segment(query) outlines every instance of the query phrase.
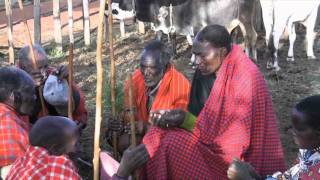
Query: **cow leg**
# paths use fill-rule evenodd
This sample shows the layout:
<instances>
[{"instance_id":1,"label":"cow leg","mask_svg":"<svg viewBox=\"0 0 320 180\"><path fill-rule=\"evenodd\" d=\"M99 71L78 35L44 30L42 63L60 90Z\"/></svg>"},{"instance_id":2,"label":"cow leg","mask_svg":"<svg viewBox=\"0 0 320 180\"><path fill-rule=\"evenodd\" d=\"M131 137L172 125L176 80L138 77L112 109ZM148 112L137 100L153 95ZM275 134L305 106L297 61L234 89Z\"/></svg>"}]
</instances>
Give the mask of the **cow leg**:
<instances>
[{"instance_id":1,"label":"cow leg","mask_svg":"<svg viewBox=\"0 0 320 180\"><path fill-rule=\"evenodd\" d=\"M120 19L120 29L121 37L124 38L125 36L125 26L124 19Z\"/></svg>"},{"instance_id":2,"label":"cow leg","mask_svg":"<svg viewBox=\"0 0 320 180\"><path fill-rule=\"evenodd\" d=\"M289 48L287 57L287 61L294 61L294 54L293 49L294 43L296 39L295 24L291 21L289 21L288 24L289 41Z\"/></svg>"},{"instance_id":3,"label":"cow leg","mask_svg":"<svg viewBox=\"0 0 320 180\"><path fill-rule=\"evenodd\" d=\"M316 25L317 12L315 9L314 11L309 17L307 20L306 24L307 30L306 34L307 42L307 54L308 58L314 59L316 58L314 54L313 48L314 42L316 35L316 33L314 31L315 23Z\"/></svg>"},{"instance_id":4,"label":"cow leg","mask_svg":"<svg viewBox=\"0 0 320 180\"><path fill-rule=\"evenodd\" d=\"M156 40L161 41L163 33L161 30L160 31L156 31Z\"/></svg>"},{"instance_id":5,"label":"cow leg","mask_svg":"<svg viewBox=\"0 0 320 180\"><path fill-rule=\"evenodd\" d=\"M277 32L276 30L275 33L273 35L273 40L275 51L274 49L273 58L273 68L275 71L279 71L280 69L278 62L278 54L279 46L280 38L282 34L284 28L280 28L279 27ZM283 30L281 31L280 29L281 29Z\"/></svg>"},{"instance_id":6,"label":"cow leg","mask_svg":"<svg viewBox=\"0 0 320 180\"><path fill-rule=\"evenodd\" d=\"M170 39L171 39L172 49L173 54L176 55L176 50L177 46L176 48L177 45L176 40L177 42L176 37L176 33L169 33Z\"/></svg>"}]
</instances>

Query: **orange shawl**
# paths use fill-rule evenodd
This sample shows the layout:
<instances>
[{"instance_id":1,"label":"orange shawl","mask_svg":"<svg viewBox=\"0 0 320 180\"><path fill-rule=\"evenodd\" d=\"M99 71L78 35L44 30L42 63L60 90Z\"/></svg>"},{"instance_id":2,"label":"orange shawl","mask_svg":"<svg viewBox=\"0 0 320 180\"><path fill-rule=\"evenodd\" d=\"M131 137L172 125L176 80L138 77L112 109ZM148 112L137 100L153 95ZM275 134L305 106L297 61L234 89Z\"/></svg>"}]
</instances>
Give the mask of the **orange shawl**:
<instances>
[{"instance_id":1,"label":"orange shawl","mask_svg":"<svg viewBox=\"0 0 320 180\"><path fill-rule=\"evenodd\" d=\"M151 108L151 111L163 109L175 109L179 108L187 110L187 106L189 101L190 85L189 81L179 72L175 68L174 66L170 64L167 69L166 73L165 73ZM147 109L147 89L144 82L144 78L139 68L134 73L132 77L133 85L134 104L136 109L136 114L135 116L137 120L141 120L145 122L148 122L149 113ZM127 81L125 87L125 94L124 103L126 110L129 106L129 102L128 95L129 86Z\"/></svg>"}]
</instances>

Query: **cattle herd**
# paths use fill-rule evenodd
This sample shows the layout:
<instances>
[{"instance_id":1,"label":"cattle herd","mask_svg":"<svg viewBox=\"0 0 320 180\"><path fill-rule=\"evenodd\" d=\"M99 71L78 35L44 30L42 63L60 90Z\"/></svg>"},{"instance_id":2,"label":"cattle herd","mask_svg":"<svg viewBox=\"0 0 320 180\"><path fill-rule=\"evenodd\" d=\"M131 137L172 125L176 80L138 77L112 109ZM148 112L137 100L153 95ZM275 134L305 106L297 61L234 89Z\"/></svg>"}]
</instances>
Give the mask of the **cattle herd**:
<instances>
[{"instance_id":1,"label":"cattle herd","mask_svg":"<svg viewBox=\"0 0 320 180\"><path fill-rule=\"evenodd\" d=\"M210 24L219 24L225 26L231 33L238 25L243 33L246 54L247 53L252 59L257 60L256 45L257 36L256 29L256 24L257 18L263 19L263 22L266 34L266 44L269 45L272 41L274 46L270 46L270 59L267 66L277 71L281 69L278 64L278 58L279 40L286 28L289 36L289 48L287 60L294 61L293 44L296 38L295 27L296 22L302 23L306 26L307 52L308 58L315 58L313 50L313 46L316 33L314 32L320 0L305 0L301 1L297 0L113 0L113 13L122 23L126 16L135 16L140 21L150 23L152 28L157 34L157 38L161 39L162 34L166 34L170 38L174 51L176 47L175 35L181 35L186 37L190 45L192 45L192 37L204 27Z\"/></svg>"}]
</instances>

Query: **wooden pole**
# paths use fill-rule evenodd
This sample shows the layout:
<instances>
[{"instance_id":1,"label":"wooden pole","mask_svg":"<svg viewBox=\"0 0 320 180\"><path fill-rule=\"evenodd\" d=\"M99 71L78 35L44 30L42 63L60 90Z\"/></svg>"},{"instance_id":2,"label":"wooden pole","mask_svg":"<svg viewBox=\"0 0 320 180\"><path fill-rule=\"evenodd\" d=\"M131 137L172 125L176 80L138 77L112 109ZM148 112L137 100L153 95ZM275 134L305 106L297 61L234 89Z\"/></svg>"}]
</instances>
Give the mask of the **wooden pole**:
<instances>
[{"instance_id":1,"label":"wooden pole","mask_svg":"<svg viewBox=\"0 0 320 180\"><path fill-rule=\"evenodd\" d=\"M97 38L97 48L96 52L97 56L96 55L97 76L96 97L96 110L95 123L94 144L94 156L93 160L94 172L94 180L98 180L99 178L99 164L100 144L100 132L101 128L102 110L102 106L103 84L103 75L102 54L102 46L103 38L102 40L104 23L103 20L104 20L105 2L107 0L100 0L99 20Z\"/></svg>"},{"instance_id":2,"label":"wooden pole","mask_svg":"<svg viewBox=\"0 0 320 180\"><path fill-rule=\"evenodd\" d=\"M138 32L141 34L145 34L145 27L143 22L142 21L138 21Z\"/></svg>"},{"instance_id":3,"label":"wooden pole","mask_svg":"<svg viewBox=\"0 0 320 180\"><path fill-rule=\"evenodd\" d=\"M108 23L109 31L108 29L109 37L109 43L110 59L111 63L110 64L110 76L111 80L110 83L111 95L111 99L112 117L115 118L116 116L116 104L115 95L116 97L115 88L116 83L115 70L114 52L113 45L113 19L112 14L113 13L108 13ZM117 133L115 132L113 132L112 138L114 155L115 159L118 159L117 154ZM111 6L112 0L108 0L108 8L109 12L111 12L112 7Z\"/></svg>"},{"instance_id":4,"label":"wooden pole","mask_svg":"<svg viewBox=\"0 0 320 180\"><path fill-rule=\"evenodd\" d=\"M68 18L69 34L69 42L73 44L74 43L73 28L73 5L72 0L68 0Z\"/></svg>"},{"instance_id":5,"label":"wooden pole","mask_svg":"<svg viewBox=\"0 0 320 180\"><path fill-rule=\"evenodd\" d=\"M130 111L129 113L131 128L131 145L132 147L136 147L137 143L136 137L136 133L135 118L134 106L134 102L133 97L134 99L133 91L133 87L132 76L130 72L128 76L129 90L129 107Z\"/></svg>"},{"instance_id":6,"label":"wooden pole","mask_svg":"<svg viewBox=\"0 0 320 180\"><path fill-rule=\"evenodd\" d=\"M83 21L84 37L85 45L88 46L90 46L90 24L89 7L89 0L83 0Z\"/></svg>"},{"instance_id":7,"label":"wooden pole","mask_svg":"<svg viewBox=\"0 0 320 180\"><path fill-rule=\"evenodd\" d=\"M74 105L73 96L73 89L72 91L73 83L73 52L73 44L69 44L69 48L68 65L68 81L69 85L68 102L68 117L71 119L73 119L73 109Z\"/></svg>"},{"instance_id":8,"label":"wooden pole","mask_svg":"<svg viewBox=\"0 0 320 180\"><path fill-rule=\"evenodd\" d=\"M57 50L62 51L62 35L61 28L60 11L60 0L53 0L53 12L54 28L54 34L56 46Z\"/></svg>"},{"instance_id":9,"label":"wooden pole","mask_svg":"<svg viewBox=\"0 0 320 180\"><path fill-rule=\"evenodd\" d=\"M12 28L12 7L11 0L5 0L5 4L7 19L8 23L7 24L8 38L9 54L9 62L10 64L14 64L14 50L13 45Z\"/></svg>"},{"instance_id":10,"label":"wooden pole","mask_svg":"<svg viewBox=\"0 0 320 180\"><path fill-rule=\"evenodd\" d=\"M30 49L31 57L31 61L33 69L36 70L38 69L37 66L36 60L33 47L32 40L29 28L27 22L26 16L24 10L22 2L22 0L18 0L20 10L23 17L23 24L24 22L26 36L25 36L28 43L28 45ZM39 90L39 96L41 104L42 110L44 111L46 110L44 101L42 93L42 88L40 85ZM47 113L45 112L44 112L45 114Z\"/></svg>"},{"instance_id":11,"label":"wooden pole","mask_svg":"<svg viewBox=\"0 0 320 180\"><path fill-rule=\"evenodd\" d=\"M41 44L41 13L40 0L34 0L34 42L38 44Z\"/></svg>"}]
</instances>

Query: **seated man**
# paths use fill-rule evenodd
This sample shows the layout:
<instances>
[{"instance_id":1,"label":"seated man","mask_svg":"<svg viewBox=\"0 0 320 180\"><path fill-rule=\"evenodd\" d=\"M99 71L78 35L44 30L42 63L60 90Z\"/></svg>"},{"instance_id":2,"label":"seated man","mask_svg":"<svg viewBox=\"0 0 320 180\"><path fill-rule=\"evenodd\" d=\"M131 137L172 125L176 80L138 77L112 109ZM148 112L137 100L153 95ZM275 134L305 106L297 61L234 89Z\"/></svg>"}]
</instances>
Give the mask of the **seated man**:
<instances>
[{"instance_id":1,"label":"seated man","mask_svg":"<svg viewBox=\"0 0 320 180\"><path fill-rule=\"evenodd\" d=\"M35 101L35 93L33 81L31 77L25 72L19 69L12 67L2 67L0 70L0 135L1 139L0 144L0 160L1 176L3 180L10 169L11 164L20 156L24 154L27 148L28 140L29 122L22 119L22 116L26 115L30 115L33 110L34 105Z\"/></svg>"},{"instance_id":2,"label":"seated man","mask_svg":"<svg viewBox=\"0 0 320 180\"><path fill-rule=\"evenodd\" d=\"M68 75L68 71L66 66L62 66L57 69L53 68L54 67L49 67L48 63L48 59L46 54L44 50L41 46L36 44L33 49L34 51L38 69L34 70L31 61L32 61L29 46L25 46L19 51L18 60L18 67L22 69L31 75L37 87L44 85L49 75L54 75L58 76L59 80L67 79ZM87 120L87 111L85 107L85 102L83 94L81 90L73 83L73 91L78 93L73 93L74 95L77 94L80 98L79 103L76 109L74 110L73 115L74 120L76 120L79 126L85 127ZM39 94L37 91L37 97L36 106L35 110L30 118L30 122L34 123L38 118L48 115L64 115L59 113L56 109L58 108L51 104L45 101L45 109L42 109ZM38 92L38 87L37 90Z\"/></svg>"},{"instance_id":3,"label":"seated man","mask_svg":"<svg viewBox=\"0 0 320 180\"><path fill-rule=\"evenodd\" d=\"M171 54L164 44L159 41L152 41L143 49L140 62L140 69L136 70L132 76L133 86L133 92L134 96L133 99L136 112L135 116L138 121L138 132L141 138L144 134L148 123L150 112L161 109L179 109L186 112L189 99L190 84L186 78L179 72L175 69L174 65L170 63ZM125 149L129 144L129 135L124 133L124 129L121 123L123 120L112 120L110 128L113 131L117 131L123 133L123 136L120 136L119 144L123 147L119 147L120 151ZM128 92L129 86L126 82L125 89L124 107L126 111L129 109L129 99ZM126 124L128 121L124 120Z\"/></svg>"},{"instance_id":4,"label":"seated man","mask_svg":"<svg viewBox=\"0 0 320 180\"><path fill-rule=\"evenodd\" d=\"M30 146L27 148L26 153L15 161L7 177L7 180L14 180L19 179L23 180L28 179L53 179L57 178L62 179L70 179L74 180L81 179L73 162L69 159L68 154L76 151L76 146L79 136L79 130L74 121L64 117L52 116L48 116L39 119L32 128L29 134ZM134 149L126 152L121 162L118 172L112 179L122 179L127 177L138 167L147 162L149 156L144 145L142 145Z\"/></svg>"},{"instance_id":5,"label":"seated man","mask_svg":"<svg viewBox=\"0 0 320 180\"><path fill-rule=\"evenodd\" d=\"M166 111L162 114L161 110L154 112L151 117L154 124L162 128L152 127L144 137L143 142L146 146L151 158L146 167L145 174L147 179L226 179L228 166L235 157L250 162L260 174L266 175L276 170L283 170L285 166L282 148L271 98L264 77L257 67L247 56L240 47L231 43L231 37L225 27L218 25L209 25L199 32L195 39L192 50L196 58L196 65L202 75L209 75L213 73L217 76L208 99L197 118L188 113L178 124L176 118L173 122L171 118L175 113L174 111ZM189 124L184 128L188 130L175 128L171 130L166 128L166 123L171 127L179 127L183 124Z\"/></svg>"}]
</instances>

